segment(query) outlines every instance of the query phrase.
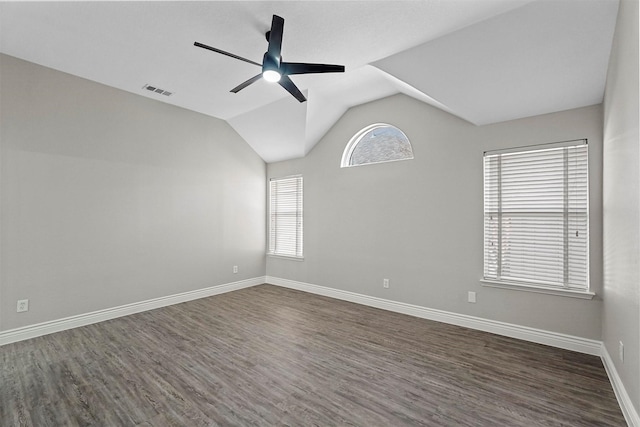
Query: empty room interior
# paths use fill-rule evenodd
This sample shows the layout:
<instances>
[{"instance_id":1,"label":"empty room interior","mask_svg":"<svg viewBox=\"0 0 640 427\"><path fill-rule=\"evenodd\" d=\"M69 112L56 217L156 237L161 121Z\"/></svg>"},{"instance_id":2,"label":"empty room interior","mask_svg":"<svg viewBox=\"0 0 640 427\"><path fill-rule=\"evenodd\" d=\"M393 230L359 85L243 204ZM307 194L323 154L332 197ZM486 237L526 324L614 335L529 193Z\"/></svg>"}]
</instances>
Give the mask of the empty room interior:
<instances>
[{"instance_id":1,"label":"empty room interior","mask_svg":"<svg viewBox=\"0 0 640 427\"><path fill-rule=\"evenodd\" d=\"M640 188L638 0L483 0L364 1L94 2L0 2L0 425L5 426L333 426L640 426Z\"/></svg>"}]
</instances>

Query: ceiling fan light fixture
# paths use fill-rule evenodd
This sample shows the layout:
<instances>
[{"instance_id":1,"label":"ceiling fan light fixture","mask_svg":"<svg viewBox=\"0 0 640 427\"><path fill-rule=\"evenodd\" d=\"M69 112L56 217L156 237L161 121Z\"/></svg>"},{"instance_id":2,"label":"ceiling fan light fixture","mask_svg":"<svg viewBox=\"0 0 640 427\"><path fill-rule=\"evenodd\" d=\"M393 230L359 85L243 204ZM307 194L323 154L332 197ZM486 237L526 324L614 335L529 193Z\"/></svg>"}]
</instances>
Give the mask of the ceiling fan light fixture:
<instances>
[{"instance_id":1,"label":"ceiling fan light fixture","mask_svg":"<svg viewBox=\"0 0 640 427\"><path fill-rule=\"evenodd\" d=\"M263 72L263 77L266 81L276 83L274 82L278 82L281 78L281 74L278 71L270 69L268 69Z\"/></svg>"}]
</instances>

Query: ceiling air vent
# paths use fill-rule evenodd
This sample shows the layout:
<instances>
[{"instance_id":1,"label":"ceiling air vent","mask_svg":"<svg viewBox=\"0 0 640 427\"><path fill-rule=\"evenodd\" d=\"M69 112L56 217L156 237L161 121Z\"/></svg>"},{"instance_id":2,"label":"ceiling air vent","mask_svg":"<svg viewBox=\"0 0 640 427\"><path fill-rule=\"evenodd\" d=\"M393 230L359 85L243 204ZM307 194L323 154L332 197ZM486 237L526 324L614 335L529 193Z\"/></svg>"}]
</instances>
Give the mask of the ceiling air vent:
<instances>
[{"instance_id":1,"label":"ceiling air vent","mask_svg":"<svg viewBox=\"0 0 640 427\"><path fill-rule=\"evenodd\" d=\"M145 89L151 92L152 92L166 96L170 96L174 94L173 93L160 88L146 84L142 88Z\"/></svg>"}]
</instances>

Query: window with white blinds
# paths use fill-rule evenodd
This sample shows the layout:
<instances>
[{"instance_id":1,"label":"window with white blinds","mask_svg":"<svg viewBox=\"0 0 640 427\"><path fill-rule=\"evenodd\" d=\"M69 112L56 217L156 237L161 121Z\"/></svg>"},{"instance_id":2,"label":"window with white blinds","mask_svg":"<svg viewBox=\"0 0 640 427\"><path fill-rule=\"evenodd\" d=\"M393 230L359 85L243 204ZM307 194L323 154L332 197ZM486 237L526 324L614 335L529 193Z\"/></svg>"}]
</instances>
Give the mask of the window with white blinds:
<instances>
[{"instance_id":1,"label":"window with white blinds","mask_svg":"<svg viewBox=\"0 0 640 427\"><path fill-rule=\"evenodd\" d=\"M269 211L270 218L269 227L269 233L268 254L272 255L303 258L303 180L302 176L289 177L270 180L269 199L270 206Z\"/></svg>"},{"instance_id":2,"label":"window with white blinds","mask_svg":"<svg viewBox=\"0 0 640 427\"><path fill-rule=\"evenodd\" d=\"M486 280L548 288L557 288L585 292L589 291L589 266L588 164L588 148L586 140L530 147L516 150L487 151L484 156L484 276Z\"/></svg>"}]
</instances>

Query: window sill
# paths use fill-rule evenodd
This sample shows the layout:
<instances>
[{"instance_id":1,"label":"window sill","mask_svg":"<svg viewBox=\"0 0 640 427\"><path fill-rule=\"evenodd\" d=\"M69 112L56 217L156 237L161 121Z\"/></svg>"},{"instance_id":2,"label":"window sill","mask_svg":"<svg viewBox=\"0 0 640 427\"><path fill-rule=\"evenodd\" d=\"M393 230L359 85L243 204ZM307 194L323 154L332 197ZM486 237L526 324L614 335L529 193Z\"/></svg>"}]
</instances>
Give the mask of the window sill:
<instances>
[{"instance_id":1,"label":"window sill","mask_svg":"<svg viewBox=\"0 0 640 427\"><path fill-rule=\"evenodd\" d=\"M575 290L528 285L524 284L494 280L481 279L480 281L482 286L530 292L547 294L583 299L593 299L596 293Z\"/></svg>"},{"instance_id":2,"label":"window sill","mask_svg":"<svg viewBox=\"0 0 640 427\"><path fill-rule=\"evenodd\" d=\"M271 254L267 253L266 255L271 258L275 258L280 259L295 261L304 261L304 257L300 257L281 255Z\"/></svg>"}]
</instances>

